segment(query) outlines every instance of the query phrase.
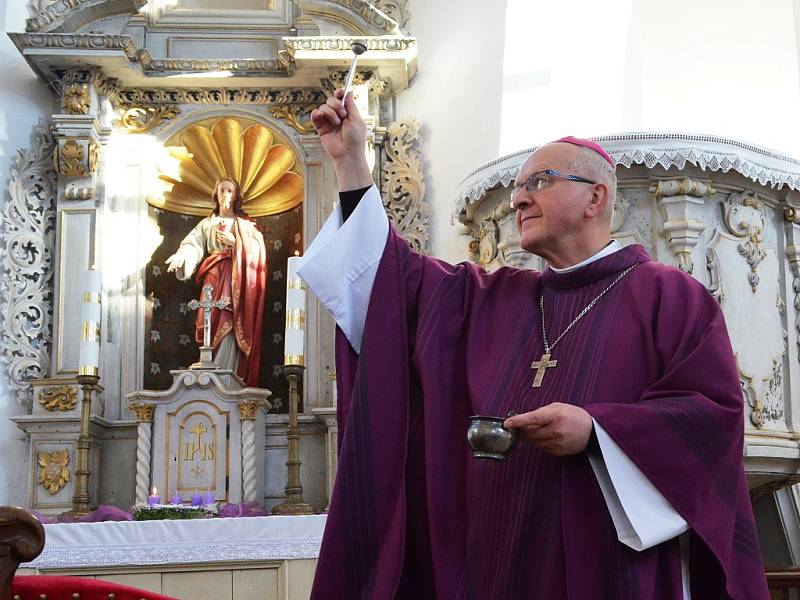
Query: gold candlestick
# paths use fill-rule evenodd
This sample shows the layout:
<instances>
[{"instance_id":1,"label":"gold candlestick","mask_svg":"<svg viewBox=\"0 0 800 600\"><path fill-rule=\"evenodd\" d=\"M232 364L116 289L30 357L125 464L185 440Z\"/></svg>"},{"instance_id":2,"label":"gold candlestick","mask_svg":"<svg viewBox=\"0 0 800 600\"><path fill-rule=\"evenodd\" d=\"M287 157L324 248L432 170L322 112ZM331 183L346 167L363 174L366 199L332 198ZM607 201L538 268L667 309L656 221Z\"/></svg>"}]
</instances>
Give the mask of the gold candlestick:
<instances>
[{"instance_id":1,"label":"gold candlestick","mask_svg":"<svg viewBox=\"0 0 800 600\"><path fill-rule=\"evenodd\" d=\"M288 444L287 475L287 483L285 487L285 500L280 504L273 507L272 512L279 515L293 515L314 514L313 507L304 501L300 473L301 463L299 455L299 446L300 436L298 418L299 395L298 383L303 374L305 367L301 365L283 365L282 369L289 383L289 421L287 435Z\"/></svg>"},{"instance_id":2,"label":"gold candlestick","mask_svg":"<svg viewBox=\"0 0 800 600\"><path fill-rule=\"evenodd\" d=\"M72 503L72 509L66 514L78 518L84 516L93 510L88 484L90 475L89 462L89 455L91 444L90 431L90 419L92 396L95 387L99 380L99 376L81 374L76 377L76 381L82 388L82 399L79 436L76 444L77 452L77 462L75 472L75 485Z\"/></svg>"}]
</instances>

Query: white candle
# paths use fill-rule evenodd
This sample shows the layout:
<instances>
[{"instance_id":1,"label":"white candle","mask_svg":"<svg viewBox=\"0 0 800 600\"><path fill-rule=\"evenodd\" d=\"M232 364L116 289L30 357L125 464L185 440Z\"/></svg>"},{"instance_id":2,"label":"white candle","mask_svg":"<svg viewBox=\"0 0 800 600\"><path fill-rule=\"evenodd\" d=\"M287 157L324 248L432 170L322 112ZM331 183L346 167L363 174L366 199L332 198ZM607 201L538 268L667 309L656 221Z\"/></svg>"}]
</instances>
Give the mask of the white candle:
<instances>
[{"instance_id":1,"label":"white candle","mask_svg":"<svg viewBox=\"0 0 800 600\"><path fill-rule=\"evenodd\" d=\"M304 365L304 339L306 300L305 288L302 281L296 274L302 260L298 255L288 258L287 265L287 286L284 364L295 365Z\"/></svg>"},{"instance_id":2,"label":"white candle","mask_svg":"<svg viewBox=\"0 0 800 600\"><path fill-rule=\"evenodd\" d=\"M82 321L79 357L79 375L98 375L100 356L101 293L102 289L100 272L93 270L89 270L85 273L83 286L84 292L81 307L81 321Z\"/></svg>"}]
</instances>

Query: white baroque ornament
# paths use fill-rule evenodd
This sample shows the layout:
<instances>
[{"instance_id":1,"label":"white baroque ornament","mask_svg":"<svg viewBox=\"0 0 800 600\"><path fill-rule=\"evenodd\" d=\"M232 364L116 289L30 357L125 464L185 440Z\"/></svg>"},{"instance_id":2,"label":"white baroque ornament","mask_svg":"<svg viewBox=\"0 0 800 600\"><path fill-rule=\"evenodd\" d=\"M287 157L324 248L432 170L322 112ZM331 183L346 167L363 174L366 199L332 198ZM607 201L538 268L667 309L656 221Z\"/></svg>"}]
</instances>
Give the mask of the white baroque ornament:
<instances>
[{"instance_id":1,"label":"white baroque ornament","mask_svg":"<svg viewBox=\"0 0 800 600\"><path fill-rule=\"evenodd\" d=\"M381 171L381 189L384 205L389 219L412 249L424 253L427 249L429 238L429 207L425 199L425 185L423 177L421 155L417 148L420 136L420 122L414 117L395 122L388 126L386 138L383 144L383 152L385 156Z\"/></svg>"},{"instance_id":2,"label":"white baroque ornament","mask_svg":"<svg viewBox=\"0 0 800 600\"><path fill-rule=\"evenodd\" d=\"M47 377L50 367L49 356L52 339L53 285L53 263L55 236L55 202L57 178L51 158L54 146L54 140L49 123L40 120L33 133L33 146L31 150L19 150L13 162L8 186L9 196L3 210L3 239L1 244L3 276L0 286L0 312L2 320L2 347L0 361L7 366L10 388L19 403L30 404L29 379Z\"/></svg>"}]
</instances>

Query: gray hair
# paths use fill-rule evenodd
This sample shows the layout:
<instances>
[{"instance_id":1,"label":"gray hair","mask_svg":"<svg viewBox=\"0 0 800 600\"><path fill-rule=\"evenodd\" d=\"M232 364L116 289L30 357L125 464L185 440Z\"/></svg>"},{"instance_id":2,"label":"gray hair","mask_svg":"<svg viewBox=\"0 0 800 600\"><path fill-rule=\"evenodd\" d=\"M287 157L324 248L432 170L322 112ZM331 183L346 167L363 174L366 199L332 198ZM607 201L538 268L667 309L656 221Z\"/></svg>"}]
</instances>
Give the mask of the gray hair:
<instances>
[{"instance_id":1,"label":"gray hair","mask_svg":"<svg viewBox=\"0 0 800 600\"><path fill-rule=\"evenodd\" d=\"M592 150L582 147L576 146L577 154L570 164L571 172L582 177L604 184L608 189L608 200L603 215L604 219L610 222L612 218L616 196L617 186L617 180L615 169L601 156Z\"/></svg>"}]
</instances>

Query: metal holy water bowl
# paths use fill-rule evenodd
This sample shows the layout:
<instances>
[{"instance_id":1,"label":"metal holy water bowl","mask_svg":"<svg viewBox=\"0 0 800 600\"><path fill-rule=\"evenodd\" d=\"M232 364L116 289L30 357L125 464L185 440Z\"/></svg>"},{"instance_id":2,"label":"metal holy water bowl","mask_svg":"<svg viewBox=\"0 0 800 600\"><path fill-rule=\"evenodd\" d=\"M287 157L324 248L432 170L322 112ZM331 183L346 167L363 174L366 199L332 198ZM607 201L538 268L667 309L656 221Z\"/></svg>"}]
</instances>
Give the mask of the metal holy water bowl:
<instances>
[{"instance_id":1,"label":"metal holy water bowl","mask_svg":"<svg viewBox=\"0 0 800 600\"><path fill-rule=\"evenodd\" d=\"M503 423L507 417L516 416L515 412L511 411L506 418L477 415L469 417L469 426L467 432L467 440L475 458L480 459L505 460L516 444L517 438L517 431L503 428Z\"/></svg>"}]
</instances>

